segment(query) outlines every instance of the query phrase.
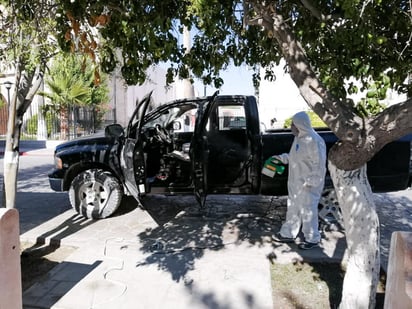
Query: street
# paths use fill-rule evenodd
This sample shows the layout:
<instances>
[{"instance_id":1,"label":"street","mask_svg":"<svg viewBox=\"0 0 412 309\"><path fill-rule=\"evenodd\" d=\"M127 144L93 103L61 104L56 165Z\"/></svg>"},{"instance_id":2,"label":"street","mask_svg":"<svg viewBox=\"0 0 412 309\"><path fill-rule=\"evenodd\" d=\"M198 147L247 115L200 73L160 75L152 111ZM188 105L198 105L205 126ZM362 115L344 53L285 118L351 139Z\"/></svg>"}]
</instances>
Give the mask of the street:
<instances>
[{"instance_id":1,"label":"street","mask_svg":"<svg viewBox=\"0 0 412 309\"><path fill-rule=\"evenodd\" d=\"M71 208L67 194L55 192L50 189L47 174L53 167L53 156L35 155L37 156L25 155L20 157L17 190L16 207L19 211L20 219L20 233L22 234ZM0 160L0 183L3 184L3 157ZM0 192L0 196L2 199L2 192Z\"/></svg>"}]
</instances>

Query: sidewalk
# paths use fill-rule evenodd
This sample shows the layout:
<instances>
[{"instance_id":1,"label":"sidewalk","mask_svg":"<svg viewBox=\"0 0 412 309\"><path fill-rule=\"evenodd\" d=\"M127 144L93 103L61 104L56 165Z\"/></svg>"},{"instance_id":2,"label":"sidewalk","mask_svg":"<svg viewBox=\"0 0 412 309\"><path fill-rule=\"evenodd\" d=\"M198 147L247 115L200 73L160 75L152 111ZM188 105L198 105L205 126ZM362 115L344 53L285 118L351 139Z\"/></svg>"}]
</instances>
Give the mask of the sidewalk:
<instances>
[{"instance_id":1,"label":"sidewalk","mask_svg":"<svg viewBox=\"0 0 412 309\"><path fill-rule=\"evenodd\" d=\"M21 241L76 247L75 251L48 273L44 280L38 282L24 292L23 297L24 309L43 308L75 309L90 308L149 308L226 308L273 308L270 277L270 262L289 263L296 261L333 262L344 260L346 246L344 234L337 232L324 232L322 239L321 248L302 252L295 244L280 244L272 241L271 235L278 230L285 213L285 198L258 196L207 196L207 217L198 212L194 196L161 196L145 197L145 210L137 208L133 198L126 198L122 206L123 210L112 217L99 221L86 220L70 209L67 194L51 192L45 183L46 188L30 187L30 192L20 193L26 213L21 218ZM375 195L375 200L381 223L381 250L384 269L386 264L391 233L396 230L410 230L412 190ZM52 157L53 149L28 149L26 156L46 155ZM28 173L24 188L30 184L32 175ZM36 175L41 175L40 170L36 169Z\"/></svg>"},{"instance_id":2,"label":"sidewalk","mask_svg":"<svg viewBox=\"0 0 412 309\"><path fill-rule=\"evenodd\" d=\"M148 212L137 207L128 213L97 221L83 219L70 210L21 235L21 240L31 242L40 241L58 243L62 246L75 246L77 250L49 273L45 281L38 282L26 291L23 296L24 308L62 308L66 309L99 308L263 308L273 308L270 268L270 262L288 263L295 261L339 261L343 258L345 243L343 235L337 232L329 232L324 235L321 248L308 251L300 251L295 244L279 244L272 241L271 236L279 227L280 219L284 214L284 200L250 196L234 197L210 196L208 202L212 209L207 218L196 213L194 197L168 197L156 196L147 201ZM133 204L132 200L128 198L127 203ZM157 225L155 220L164 224ZM170 208L165 211L165 205Z\"/></svg>"}]
</instances>

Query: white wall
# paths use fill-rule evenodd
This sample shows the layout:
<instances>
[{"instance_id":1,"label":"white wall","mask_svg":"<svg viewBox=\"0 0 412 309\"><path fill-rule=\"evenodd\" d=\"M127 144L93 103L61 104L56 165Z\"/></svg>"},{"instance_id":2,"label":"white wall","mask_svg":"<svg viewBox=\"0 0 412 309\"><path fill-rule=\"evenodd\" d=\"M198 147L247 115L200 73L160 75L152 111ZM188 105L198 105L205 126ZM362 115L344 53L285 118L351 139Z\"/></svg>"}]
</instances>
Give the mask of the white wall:
<instances>
[{"instance_id":1,"label":"white wall","mask_svg":"<svg viewBox=\"0 0 412 309\"><path fill-rule=\"evenodd\" d=\"M110 91L109 95L110 99L110 108L115 109L116 111L116 122L122 125L127 125L129 118L135 109L136 101L140 101L147 94L151 91L153 91L152 97L154 105L157 106L169 101L180 98L191 96L193 96L193 88L188 90L186 88L188 87L184 81L179 81L174 83L169 86L166 86L166 70L158 66L149 70L147 80L143 85L127 86L119 75L120 74L113 74L109 82L109 87Z\"/></svg>"},{"instance_id":2,"label":"white wall","mask_svg":"<svg viewBox=\"0 0 412 309\"><path fill-rule=\"evenodd\" d=\"M277 119L276 127L282 127L285 120L293 116L296 112L309 109L309 107L300 95L297 87L290 77L289 74L284 72L285 61L284 63L283 59L275 69L276 80L271 82L263 79L264 73L264 69L261 69L262 80L259 89L259 108L260 120L264 123L267 128L270 128L270 121L273 117Z\"/></svg>"}]
</instances>

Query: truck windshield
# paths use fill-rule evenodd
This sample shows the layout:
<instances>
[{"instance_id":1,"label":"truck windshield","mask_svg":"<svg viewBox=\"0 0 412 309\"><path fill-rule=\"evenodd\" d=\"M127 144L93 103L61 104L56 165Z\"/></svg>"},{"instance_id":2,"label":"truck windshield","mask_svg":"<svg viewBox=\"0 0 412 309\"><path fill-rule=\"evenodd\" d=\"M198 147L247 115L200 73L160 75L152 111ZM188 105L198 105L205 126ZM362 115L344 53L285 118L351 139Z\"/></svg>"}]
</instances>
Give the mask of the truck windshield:
<instances>
[{"instance_id":1,"label":"truck windshield","mask_svg":"<svg viewBox=\"0 0 412 309\"><path fill-rule=\"evenodd\" d=\"M186 105L172 106L167 109L163 109L153 117L149 117L149 119L144 125L145 128L152 127L159 125L164 128L180 132L194 132L195 117L197 110L197 105L193 104L184 104Z\"/></svg>"}]
</instances>

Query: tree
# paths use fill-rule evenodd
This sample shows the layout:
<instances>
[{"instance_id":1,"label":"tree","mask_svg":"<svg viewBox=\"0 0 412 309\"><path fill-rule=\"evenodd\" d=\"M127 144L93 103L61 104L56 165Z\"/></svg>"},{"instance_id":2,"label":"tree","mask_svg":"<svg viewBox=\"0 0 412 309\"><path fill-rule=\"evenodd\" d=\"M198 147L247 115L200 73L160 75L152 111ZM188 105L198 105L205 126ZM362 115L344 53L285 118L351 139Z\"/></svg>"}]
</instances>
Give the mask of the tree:
<instances>
[{"instance_id":1,"label":"tree","mask_svg":"<svg viewBox=\"0 0 412 309\"><path fill-rule=\"evenodd\" d=\"M115 1L111 0L99 1L79 0L75 1L59 1L58 27L62 47L77 49L87 54L100 63L102 69L109 72L119 65L127 83L144 82L146 68L164 62L169 62L168 81L177 76L184 78L192 74L218 87L223 83L218 72L224 70L231 61L236 65L262 66L268 68L266 77L271 78L270 66L277 63L282 56L286 60L289 73L309 106L334 132L340 140L329 152L329 166L344 216L349 253L349 263L345 278L341 308L373 308L379 267L379 225L365 171L365 163L386 144L412 131L412 99L387 108L374 116L362 114L347 98L347 93L367 89L373 83L378 89L389 87L399 92L411 94L412 86L405 82L411 70L411 12L410 1L404 0L385 1L379 0L335 0L266 1L192 0L183 1L169 0ZM179 41L184 25L193 32L192 47L188 53ZM362 83L359 89L353 83L347 90L344 83L351 77ZM381 84L385 75L390 79ZM262 78L255 74L255 82ZM354 275L358 281L353 284Z\"/></svg>"},{"instance_id":2,"label":"tree","mask_svg":"<svg viewBox=\"0 0 412 309\"><path fill-rule=\"evenodd\" d=\"M47 63L59 50L59 37L55 37L58 2L47 0L35 0L31 1L21 0L6 1L0 0L0 71L14 73L13 94L9 103L9 117L7 128L4 162L3 198L2 207L15 208L15 200L18 168L19 164L19 147L23 116L30 105L42 82ZM94 78L95 82L99 84L100 78L96 70ZM98 89L97 93L102 90Z\"/></svg>"},{"instance_id":3,"label":"tree","mask_svg":"<svg viewBox=\"0 0 412 309\"><path fill-rule=\"evenodd\" d=\"M55 52L58 47L57 42L51 36L55 28L54 16L56 7L49 0L27 1L21 0L7 1L1 0L0 5L0 71L14 72L13 94L9 103L9 117L7 128L4 162L3 201L3 207L14 208L15 204L18 164L19 166L19 145L23 116L33 99L42 82L43 73L48 60Z\"/></svg>"},{"instance_id":4,"label":"tree","mask_svg":"<svg viewBox=\"0 0 412 309\"><path fill-rule=\"evenodd\" d=\"M50 99L50 104L46 107L55 111L61 114L61 131L63 134L62 138L65 139L69 134L69 125L68 120L70 109L75 107L84 106L96 107L107 102L108 98L108 90L106 85L94 85L94 71L91 62L78 55L68 54L62 54L53 59L53 63L50 69L49 74L46 78L45 82L49 89L49 91L37 93Z\"/></svg>"}]
</instances>

